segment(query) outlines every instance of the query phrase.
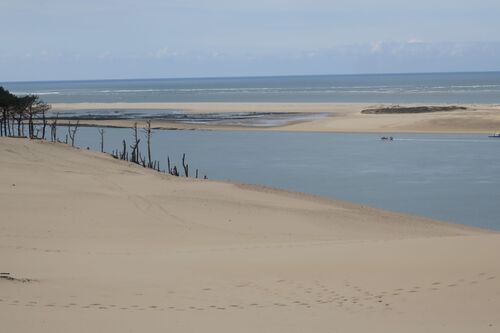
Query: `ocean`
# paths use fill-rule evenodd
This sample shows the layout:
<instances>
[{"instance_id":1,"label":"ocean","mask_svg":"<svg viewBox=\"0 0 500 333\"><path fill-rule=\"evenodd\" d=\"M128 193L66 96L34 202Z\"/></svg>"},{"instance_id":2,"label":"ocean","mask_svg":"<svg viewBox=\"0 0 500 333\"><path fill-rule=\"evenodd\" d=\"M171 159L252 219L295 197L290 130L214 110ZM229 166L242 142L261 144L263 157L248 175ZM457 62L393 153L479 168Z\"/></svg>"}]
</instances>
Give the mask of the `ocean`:
<instances>
[{"instance_id":1,"label":"ocean","mask_svg":"<svg viewBox=\"0 0 500 333\"><path fill-rule=\"evenodd\" d=\"M109 80L85 81L19 82L5 82L0 85L19 95L31 93L40 95L45 102L52 103L101 102L283 102L400 103L500 103L500 72L472 73L387 74L266 77L214 78Z\"/></svg>"}]
</instances>

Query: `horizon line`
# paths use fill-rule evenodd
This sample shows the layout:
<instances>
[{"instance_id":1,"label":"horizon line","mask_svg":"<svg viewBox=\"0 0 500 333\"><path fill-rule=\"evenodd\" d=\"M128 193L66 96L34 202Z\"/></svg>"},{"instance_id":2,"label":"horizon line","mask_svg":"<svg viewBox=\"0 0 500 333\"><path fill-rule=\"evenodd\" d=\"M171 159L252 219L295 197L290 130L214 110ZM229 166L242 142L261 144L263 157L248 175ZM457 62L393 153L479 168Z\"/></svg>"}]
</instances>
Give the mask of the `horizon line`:
<instances>
[{"instance_id":1,"label":"horizon line","mask_svg":"<svg viewBox=\"0 0 500 333\"><path fill-rule=\"evenodd\" d=\"M426 72L383 72L361 73L329 74L297 74L275 75L258 75L226 76L194 76L164 77L122 78L90 79L73 79L51 80L38 80L0 81L0 84L19 83L33 83L80 82L109 81L136 81L159 80L191 80L230 79L237 79L268 78L307 77L347 76L355 76L398 75L419 75L442 74L457 74L490 73L500 73L500 68L499 70L483 71L455 71L433 72L432 71Z\"/></svg>"}]
</instances>

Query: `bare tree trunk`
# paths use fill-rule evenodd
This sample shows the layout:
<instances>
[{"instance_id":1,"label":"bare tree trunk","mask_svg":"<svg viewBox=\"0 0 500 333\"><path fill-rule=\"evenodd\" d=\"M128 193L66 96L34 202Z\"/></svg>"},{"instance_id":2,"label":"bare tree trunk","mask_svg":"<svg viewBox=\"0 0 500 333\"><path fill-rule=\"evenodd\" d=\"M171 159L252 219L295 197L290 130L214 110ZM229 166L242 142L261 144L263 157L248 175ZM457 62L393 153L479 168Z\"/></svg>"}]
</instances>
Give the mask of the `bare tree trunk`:
<instances>
[{"instance_id":1,"label":"bare tree trunk","mask_svg":"<svg viewBox=\"0 0 500 333\"><path fill-rule=\"evenodd\" d=\"M68 134L71 141L71 146L74 147L75 140L75 136L78 129L79 124L79 120L78 119L73 129L72 128L71 122L69 122L68 127ZM67 139L66 140L67 142Z\"/></svg>"},{"instance_id":2,"label":"bare tree trunk","mask_svg":"<svg viewBox=\"0 0 500 333\"><path fill-rule=\"evenodd\" d=\"M185 175L185 177L189 177L189 166L186 162L185 164L185 154L184 152L182 159L182 163Z\"/></svg>"},{"instance_id":3,"label":"bare tree trunk","mask_svg":"<svg viewBox=\"0 0 500 333\"><path fill-rule=\"evenodd\" d=\"M2 132L2 136L5 135L7 135L7 129L6 125L7 121L7 111L6 109L2 109L2 121L1 125Z\"/></svg>"},{"instance_id":4,"label":"bare tree trunk","mask_svg":"<svg viewBox=\"0 0 500 333\"><path fill-rule=\"evenodd\" d=\"M104 129L98 129L99 132L101 137L101 152L104 152Z\"/></svg>"},{"instance_id":5,"label":"bare tree trunk","mask_svg":"<svg viewBox=\"0 0 500 333\"><path fill-rule=\"evenodd\" d=\"M17 133L20 138L21 136L21 126L22 118L18 118L17 121Z\"/></svg>"},{"instance_id":6,"label":"bare tree trunk","mask_svg":"<svg viewBox=\"0 0 500 333\"><path fill-rule=\"evenodd\" d=\"M149 119L147 122L146 132L147 138L148 162L148 167L151 168L152 168L152 164L151 149L151 139L152 133L151 126L151 122Z\"/></svg>"},{"instance_id":7,"label":"bare tree trunk","mask_svg":"<svg viewBox=\"0 0 500 333\"><path fill-rule=\"evenodd\" d=\"M11 123L11 132L14 137L15 134L15 119L13 115Z\"/></svg>"},{"instance_id":8,"label":"bare tree trunk","mask_svg":"<svg viewBox=\"0 0 500 333\"><path fill-rule=\"evenodd\" d=\"M54 119L50 126L51 132L51 140L52 142L56 142L57 140L57 120L58 116L56 116L56 119Z\"/></svg>"},{"instance_id":9,"label":"bare tree trunk","mask_svg":"<svg viewBox=\"0 0 500 333\"><path fill-rule=\"evenodd\" d=\"M140 140L138 137L138 132L137 123L134 123L133 131L134 135L134 137L135 145L130 147L133 149L132 154L132 162L139 164L140 155L139 148L139 144Z\"/></svg>"},{"instance_id":10,"label":"bare tree trunk","mask_svg":"<svg viewBox=\"0 0 500 333\"><path fill-rule=\"evenodd\" d=\"M122 141L123 145L123 150L121 156L120 155L121 160L127 160L128 162L128 158L126 142L125 140Z\"/></svg>"},{"instance_id":11,"label":"bare tree trunk","mask_svg":"<svg viewBox=\"0 0 500 333\"><path fill-rule=\"evenodd\" d=\"M10 121L8 116L6 120L7 130L8 136L11 136L12 134L11 130L11 126Z\"/></svg>"},{"instance_id":12,"label":"bare tree trunk","mask_svg":"<svg viewBox=\"0 0 500 333\"><path fill-rule=\"evenodd\" d=\"M29 115L28 121L28 125L29 135L30 139L33 139L34 135L33 115L33 113L32 108L30 105L28 113Z\"/></svg>"},{"instance_id":13,"label":"bare tree trunk","mask_svg":"<svg viewBox=\"0 0 500 333\"><path fill-rule=\"evenodd\" d=\"M42 131L42 139L45 139L46 130L47 122L45 112L45 110L42 110L42 120L43 124Z\"/></svg>"}]
</instances>

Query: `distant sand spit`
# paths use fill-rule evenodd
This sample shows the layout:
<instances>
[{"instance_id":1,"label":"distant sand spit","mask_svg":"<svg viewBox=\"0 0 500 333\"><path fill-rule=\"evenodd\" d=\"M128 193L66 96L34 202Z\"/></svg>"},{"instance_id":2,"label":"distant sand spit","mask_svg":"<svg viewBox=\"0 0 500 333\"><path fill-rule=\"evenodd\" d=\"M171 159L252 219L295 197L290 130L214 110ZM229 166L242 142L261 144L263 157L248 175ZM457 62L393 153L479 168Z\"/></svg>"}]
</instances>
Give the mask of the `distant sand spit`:
<instances>
[{"instance_id":1,"label":"distant sand spit","mask_svg":"<svg viewBox=\"0 0 500 333\"><path fill-rule=\"evenodd\" d=\"M405 114L361 114L361 110L389 106L388 104L346 103L67 103L65 104L53 104L53 111L62 113L66 110L105 109L170 109L196 113L253 112L293 112L330 113L328 117L291 123L287 125L269 128L258 128L258 130L337 132L411 133L491 133L500 131L500 105L463 105L467 110L433 113ZM232 130L245 130L253 127L189 124L161 121L155 121L153 126L161 128ZM127 127L133 124L134 120L109 120L107 121L85 121L86 124L94 124ZM403 106L420 106L420 104L406 104Z\"/></svg>"},{"instance_id":2,"label":"distant sand spit","mask_svg":"<svg viewBox=\"0 0 500 333\"><path fill-rule=\"evenodd\" d=\"M492 332L499 329L500 287L500 234L357 205L256 186L170 177L114 159L106 155L46 142L0 138L0 270L0 324L6 332L292 332Z\"/></svg>"}]
</instances>

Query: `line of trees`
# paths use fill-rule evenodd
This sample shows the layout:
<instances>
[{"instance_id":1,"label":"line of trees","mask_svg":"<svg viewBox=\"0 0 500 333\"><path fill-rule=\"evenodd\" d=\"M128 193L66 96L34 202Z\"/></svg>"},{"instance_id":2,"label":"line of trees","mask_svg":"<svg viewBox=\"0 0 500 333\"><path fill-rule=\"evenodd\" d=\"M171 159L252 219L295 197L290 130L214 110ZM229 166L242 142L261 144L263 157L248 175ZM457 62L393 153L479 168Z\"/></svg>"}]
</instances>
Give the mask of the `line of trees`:
<instances>
[{"instance_id":1,"label":"line of trees","mask_svg":"<svg viewBox=\"0 0 500 333\"><path fill-rule=\"evenodd\" d=\"M0 136L20 136L32 138L38 138L45 139L47 125L46 112L51 109L50 105L42 101L39 96L35 95L17 96L0 86L0 110L1 114L0 123ZM36 126L35 123L40 123L42 126Z\"/></svg>"},{"instance_id":2,"label":"line of trees","mask_svg":"<svg viewBox=\"0 0 500 333\"><path fill-rule=\"evenodd\" d=\"M0 136L19 137L28 137L32 139L41 139L45 140L47 133L47 126L50 131L50 141L55 142L61 142L57 135L58 124L59 116L51 117L51 122L49 125L46 113L50 110L51 106L43 101L36 95L17 96L0 86ZM151 121L147 121L146 125L143 129L146 139L146 146L147 150L145 155L141 155L140 148L139 128L135 122L133 129L133 143L130 147L131 151L129 156L126 143L123 139L123 146L122 150L113 150L111 154L115 158L127 161L161 172L168 173L175 176L180 176L179 170L176 165L172 166L168 155L167 158L167 168L163 171L160 168L160 162L153 159L151 151L151 140L153 132L151 125ZM75 137L79 127L79 119L73 125L70 120L67 124L67 133L63 142L75 148ZM182 166L185 177L189 177L189 166L186 160L185 154L182 155ZM101 141L100 150L104 153L104 129L98 129ZM198 178L198 168L195 171L195 178ZM207 179L206 175L202 178Z\"/></svg>"}]
</instances>

